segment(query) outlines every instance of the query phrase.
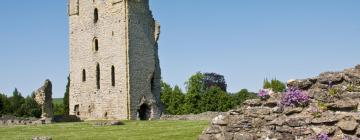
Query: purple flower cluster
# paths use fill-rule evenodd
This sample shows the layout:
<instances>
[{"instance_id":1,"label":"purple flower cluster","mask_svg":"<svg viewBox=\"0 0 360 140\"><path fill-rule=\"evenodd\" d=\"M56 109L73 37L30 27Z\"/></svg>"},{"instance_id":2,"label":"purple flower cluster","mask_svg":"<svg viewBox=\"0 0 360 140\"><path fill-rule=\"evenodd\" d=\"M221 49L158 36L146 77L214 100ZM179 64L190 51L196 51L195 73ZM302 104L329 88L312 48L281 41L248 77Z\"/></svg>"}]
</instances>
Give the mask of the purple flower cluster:
<instances>
[{"instance_id":1,"label":"purple flower cluster","mask_svg":"<svg viewBox=\"0 0 360 140\"><path fill-rule=\"evenodd\" d=\"M316 113L320 111L319 110L317 107L312 106L310 109L311 114L312 113Z\"/></svg>"},{"instance_id":2,"label":"purple flower cluster","mask_svg":"<svg viewBox=\"0 0 360 140\"><path fill-rule=\"evenodd\" d=\"M258 94L258 97L262 98L266 98L269 97L269 91L265 89L261 89Z\"/></svg>"},{"instance_id":3,"label":"purple flower cluster","mask_svg":"<svg viewBox=\"0 0 360 140\"><path fill-rule=\"evenodd\" d=\"M321 117L321 113L319 108L317 107L312 106L311 108L310 106L310 113L315 117Z\"/></svg>"},{"instance_id":4,"label":"purple flower cluster","mask_svg":"<svg viewBox=\"0 0 360 140\"><path fill-rule=\"evenodd\" d=\"M334 83L331 81L328 82L328 87L331 88L334 86Z\"/></svg>"},{"instance_id":5,"label":"purple flower cluster","mask_svg":"<svg viewBox=\"0 0 360 140\"><path fill-rule=\"evenodd\" d=\"M329 136L325 133L321 133L317 135L316 140L330 140Z\"/></svg>"},{"instance_id":6,"label":"purple flower cluster","mask_svg":"<svg viewBox=\"0 0 360 140\"><path fill-rule=\"evenodd\" d=\"M294 88L289 88L285 94L283 95L282 99L281 104L285 106L306 106L309 101L309 95L308 97L307 92Z\"/></svg>"}]
</instances>

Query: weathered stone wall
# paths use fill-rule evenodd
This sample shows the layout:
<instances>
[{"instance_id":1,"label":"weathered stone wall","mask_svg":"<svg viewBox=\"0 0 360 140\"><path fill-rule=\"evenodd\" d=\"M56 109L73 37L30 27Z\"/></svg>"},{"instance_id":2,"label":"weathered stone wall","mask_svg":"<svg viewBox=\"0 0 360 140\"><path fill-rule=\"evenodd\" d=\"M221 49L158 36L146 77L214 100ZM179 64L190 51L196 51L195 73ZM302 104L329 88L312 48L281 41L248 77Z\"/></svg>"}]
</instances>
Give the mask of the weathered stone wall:
<instances>
[{"instance_id":1,"label":"weathered stone wall","mask_svg":"<svg viewBox=\"0 0 360 140\"><path fill-rule=\"evenodd\" d=\"M360 135L360 126L359 128L360 118L359 106L360 98L360 65L355 68L347 69L341 72L330 72L322 73L317 77L301 80L292 80L287 84L291 87L296 87L307 91L310 98L308 105L302 106L285 106L281 105L283 93L277 93L271 94L269 99L257 99L247 100L241 108L229 111L226 115L220 115L212 120L210 127L205 130L199 138L201 140L266 140L294 140L325 139L321 137L325 136L335 140L350 139L359 139Z\"/></svg>"},{"instance_id":2,"label":"weathered stone wall","mask_svg":"<svg viewBox=\"0 0 360 140\"><path fill-rule=\"evenodd\" d=\"M144 104L148 106L151 110L150 118L160 118L161 112L159 107L160 99L160 70L157 53L157 45L156 43L158 35L155 31L156 27L155 21L152 16L149 6L148 0L128 0L129 28L129 60L130 84L130 95L131 104L130 102L131 116L132 119L137 118L140 106Z\"/></svg>"},{"instance_id":3,"label":"weathered stone wall","mask_svg":"<svg viewBox=\"0 0 360 140\"><path fill-rule=\"evenodd\" d=\"M40 105L42 110L42 114L41 116L43 119L50 118L52 119L53 115L53 111L52 94L52 84L50 80L45 80L45 81L44 85L35 92L35 101Z\"/></svg>"},{"instance_id":4,"label":"weathered stone wall","mask_svg":"<svg viewBox=\"0 0 360 140\"><path fill-rule=\"evenodd\" d=\"M76 115L83 119L137 119L137 113L142 96L146 95L146 101L152 101L156 99L152 97L151 86L151 75L155 70L155 63L157 52L154 47L156 42L154 36L155 24L148 6L148 0L69 0L70 38L70 101L70 115ZM100 89L97 88L97 65L99 65L100 71ZM115 86L112 86L112 65L115 69ZM98 11L98 22L94 21L95 7ZM98 50L95 49L95 39L98 39ZM83 81L83 70L85 70L86 76L86 81ZM161 83L157 79L155 85ZM156 93L159 94L159 88ZM160 77L159 72L157 78Z\"/></svg>"},{"instance_id":5,"label":"weathered stone wall","mask_svg":"<svg viewBox=\"0 0 360 140\"><path fill-rule=\"evenodd\" d=\"M45 119L47 120L35 118L23 118L7 115L3 115L1 116L0 117L0 126L5 126L22 125L31 125L46 124L51 123L51 119Z\"/></svg>"}]
</instances>

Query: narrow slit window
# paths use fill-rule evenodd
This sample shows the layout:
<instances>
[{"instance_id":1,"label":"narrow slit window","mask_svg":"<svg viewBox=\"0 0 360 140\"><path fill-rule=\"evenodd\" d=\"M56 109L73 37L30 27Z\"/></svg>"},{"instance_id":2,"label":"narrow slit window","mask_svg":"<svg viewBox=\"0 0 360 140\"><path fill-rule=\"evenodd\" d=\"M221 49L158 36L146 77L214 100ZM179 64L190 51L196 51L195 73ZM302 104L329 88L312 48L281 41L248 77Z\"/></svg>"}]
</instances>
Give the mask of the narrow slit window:
<instances>
[{"instance_id":1,"label":"narrow slit window","mask_svg":"<svg viewBox=\"0 0 360 140\"><path fill-rule=\"evenodd\" d=\"M111 68L111 76L112 86L115 87L115 68L113 65Z\"/></svg>"},{"instance_id":2,"label":"narrow slit window","mask_svg":"<svg viewBox=\"0 0 360 140\"><path fill-rule=\"evenodd\" d=\"M87 70L83 69L82 74L82 81L85 82L86 80L86 71Z\"/></svg>"},{"instance_id":3,"label":"narrow slit window","mask_svg":"<svg viewBox=\"0 0 360 140\"><path fill-rule=\"evenodd\" d=\"M94 10L94 23L97 23L99 18L98 11L98 9L96 7Z\"/></svg>"},{"instance_id":4,"label":"narrow slit window","mask_svg":"<svg viewBox=\"0 0 360 140\"><path fill-rule=\"evenodd\" d=\"M97 64L96 69L96 81L97 89L100 89L100 68L99 64Z\"/></svg>"},{"instance_id":5,"label":"narrow slit window","mask_svg":"<svg viewBox=\"0 0 360 140\"><path fill-rule=\"evenodd\" d=\"M93 42L95 51L98 51L99 49L99 43L97 38L93 38L95 39L93 41L95 42Z\"/></svg>"}]
</instances>

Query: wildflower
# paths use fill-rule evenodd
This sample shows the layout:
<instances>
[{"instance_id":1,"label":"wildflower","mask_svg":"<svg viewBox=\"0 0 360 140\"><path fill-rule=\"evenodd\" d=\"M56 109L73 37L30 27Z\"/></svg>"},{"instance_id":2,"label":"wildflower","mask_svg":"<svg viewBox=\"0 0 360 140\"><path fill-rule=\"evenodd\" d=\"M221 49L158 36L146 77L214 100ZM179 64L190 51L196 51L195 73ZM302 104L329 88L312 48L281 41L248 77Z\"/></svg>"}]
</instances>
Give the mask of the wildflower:
<instances>
[{"instance_id":1,"label":"wildflower","mask_svg":"<svg viewBox=\"0 0 360 140\"><path fill-rule=\"evenodd\" d=\"M308 97L307 92L294 88L289 88L285 94L283 96L281 103L282 104L285 106L306 106L309 101L309 95Z\"/></svg>"},{"instance_id":2,"label":"wildflower","mask_svg":"<svg viewBox=\"0 0 360 140\"><path fill-rule=\"evenodd\" d=\"M331 88L334 86L333 82L331 81L328 82L328 87Z\"/></svg>"},{"instance_id":3,"label":"wildflower","mask_svg":"<svg viewBox=\"0 0 360 140\"><path fill-rule=\"evenodd\" d=\"M263 89L261 89L258 94L258 96L262 99L266 99L270 97L270 95L269 90Z\"/></svg>"},{"instance_id":4,"label":"wildflower","mask_svg":"<svg viewBox=\"0 0 360 140\"><path fill-rule=\"evenodd\" d=\"M311 106L310 109L310 113L315 117L321 117L321 113L318 107Z\"/></svg>"},{"instance_id":5,"label":"wildflower","mask_svg":"<svg viewBox=\"0 0 360 140\"><path fill-rule=\"evenodd\" d=\"M316 140L330 140L329 136L325 133L321 133L317 135Z\"/></svg>"}]
</instances>

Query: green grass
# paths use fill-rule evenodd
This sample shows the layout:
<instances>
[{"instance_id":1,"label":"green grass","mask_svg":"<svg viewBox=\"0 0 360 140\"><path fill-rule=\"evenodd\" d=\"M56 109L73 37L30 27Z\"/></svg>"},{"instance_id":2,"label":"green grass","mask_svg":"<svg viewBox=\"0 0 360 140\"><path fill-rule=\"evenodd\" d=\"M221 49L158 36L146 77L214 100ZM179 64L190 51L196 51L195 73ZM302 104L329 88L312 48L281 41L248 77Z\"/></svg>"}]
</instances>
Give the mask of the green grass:
<instances>
[{"instance_id":1,"label":"green grass","mask_svg":"<svg viewBox=\"0 0 360 140\"><path fill-rule=\"evenodd\" d=\"M63 104L63 98L53 98L53 104Z\"/></svg>"},{"instance_id":2,"label":"green grass","mask_svg":"<svg viewBox=\"0 0 360 140\"><path fill-rule=\"evenodd\" d=\"M47 125L29 126L12 126L0 127L0 140L28 140L35 136L51 136L55 140L195 140L208 125L208 121L125 121L125 125L115 126L94 126L95 122L67 123L59 123Z\"/></svg>"}]
</instances>

